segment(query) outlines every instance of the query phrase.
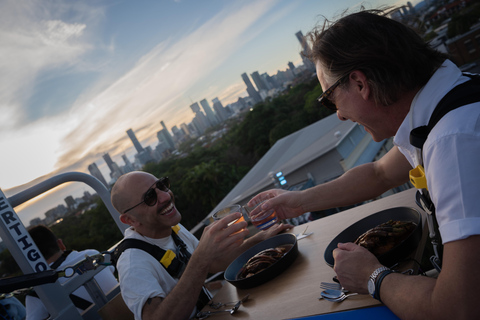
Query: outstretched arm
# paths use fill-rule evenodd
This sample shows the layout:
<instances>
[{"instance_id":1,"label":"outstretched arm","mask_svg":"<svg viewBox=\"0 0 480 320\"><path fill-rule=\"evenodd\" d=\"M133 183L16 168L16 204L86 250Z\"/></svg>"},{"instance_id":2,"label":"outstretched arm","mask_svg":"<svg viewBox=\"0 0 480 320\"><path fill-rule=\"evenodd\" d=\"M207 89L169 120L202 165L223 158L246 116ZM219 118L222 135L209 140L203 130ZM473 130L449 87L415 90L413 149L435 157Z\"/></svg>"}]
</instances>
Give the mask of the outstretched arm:
<instances>
[{"instance_id":1,"label":"outstretched arm","mask_svg":"<svg viewBox=\"0 0 480 320\"><path fill-rule=\"evenodd\" d=\"M374 198L378 196L392 188L407 182L409 178L408 174L411 167L407 160L397 147L394 147L378 161L361 165L351 169L335 180L314 187L303 191L288 191L277 189L265 191L254 197L249 203L249 206L262 200L269 199L262 205L262 209L275 208L279 219L283 219L295 217L310 211L317 211L342 206L350 205Z\"/></svg>"}]
</instances>

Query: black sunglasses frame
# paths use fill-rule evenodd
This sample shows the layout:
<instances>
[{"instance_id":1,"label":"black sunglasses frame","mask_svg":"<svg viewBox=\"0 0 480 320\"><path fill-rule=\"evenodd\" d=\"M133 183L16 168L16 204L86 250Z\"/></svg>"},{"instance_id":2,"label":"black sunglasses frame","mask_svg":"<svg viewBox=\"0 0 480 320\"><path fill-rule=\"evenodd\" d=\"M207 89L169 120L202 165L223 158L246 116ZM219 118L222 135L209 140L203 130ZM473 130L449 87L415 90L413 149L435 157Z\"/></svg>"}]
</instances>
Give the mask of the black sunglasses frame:
<instances>
[{"instance_id":1,"label":"black sunglasses frame","mask_svg":"<svg viewBox=\"0 0 480 320\"><path fill-rule=\"evenodd\" d=\"M333 92L349 74L346 74L339 79L330 87L320 95L317 99L318 103L319 102L325 107L333 111L338 111L338 109L335 104L330 99L329 101L329 97Z\"/></svg>"},{"instance_id":2,"label":"black sunglasses frame","mask_svg":"<svg viewBox=\"0 0 480 320\"><path fill-rule=\"evenodd\" d=\"M128 209L123 212L124 214L130 211L144 203L148 206L154 206L157 202L158 198L155 189L158 189L164 192L168 192L170 189L170 181L168 177L162 177L153 184L145 193L141 202Z\"/></svg>"}]
</instances>

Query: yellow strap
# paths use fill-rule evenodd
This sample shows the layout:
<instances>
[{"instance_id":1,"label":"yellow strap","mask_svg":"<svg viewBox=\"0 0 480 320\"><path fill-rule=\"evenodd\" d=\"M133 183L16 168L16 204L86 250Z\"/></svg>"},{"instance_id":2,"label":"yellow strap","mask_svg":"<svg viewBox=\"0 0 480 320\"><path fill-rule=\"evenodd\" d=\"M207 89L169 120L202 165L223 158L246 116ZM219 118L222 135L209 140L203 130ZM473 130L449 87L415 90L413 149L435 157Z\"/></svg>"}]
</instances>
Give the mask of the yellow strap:
<instances>
[{"instance_id":1,"label":"yellow strap","mask_svg":"<svg viewBox=\"0 0 480 320\"><path fill-rule=\"evenodd\" d=\"M422 165L418 165L417 167L409 171L410 182L412 183L415 188L420 189L424 189L428 190L427 181L424 169Z\"/></svg>"},{"instance_id":2,"label":"yellow strap","mask_svg":"<svg viewBox=\"0 0 480 320\"><path fill-rule=\"evenodd\" d=\"M160 261L161 264L166 268L168 268L173 260L176 256L174 252L171 250L167 250Z\"/></svg>"},{"instance_id":3,"label":"yellow strap","mask_svg":"<svg viewBox=\"0 0 480 320\"><path fill-rule=\"evenodd\" d=\"M174 231L177 235L180 229L180 226L178 225L174 225L176 226L171 227L173 231Z\"/></svg>"}]
</instances>

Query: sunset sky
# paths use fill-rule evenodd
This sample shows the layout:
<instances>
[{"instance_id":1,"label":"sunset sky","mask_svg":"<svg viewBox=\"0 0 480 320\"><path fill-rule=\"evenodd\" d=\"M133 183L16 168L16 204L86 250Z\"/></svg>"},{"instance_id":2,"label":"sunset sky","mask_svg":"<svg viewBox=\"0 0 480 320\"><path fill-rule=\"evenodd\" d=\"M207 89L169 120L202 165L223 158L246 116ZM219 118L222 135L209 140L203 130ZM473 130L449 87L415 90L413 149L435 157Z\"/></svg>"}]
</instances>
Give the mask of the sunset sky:
<instances>
[{"instance_id":1,"label":"sunset sky","mask_svg":"<svg viewBox=\"0 0 480 320\"><path fill-rule=\"evenodd\" d=\"M361 4L368 8L399 3L393 0L376 1L278 0L210 0L132 1L2 0L0 5L0 187L8 197L32 184L62 172L76 171L88 173L87 166L95 161L110 181L102 155L107 152L122 166L121 154L126 153L133 162L134 148L125 131L132 129L144 147L157 145L156 132L161 129L160 121L164 121L168 128L192 121L193 115L189 107L192 102L218 97L225 105L247 94L240 74L254 72L274 74L279 70L286 70L288 62L300 63L300 44L294 35L299 30L305 34L322 21L320 17L334 18L350 7L354 12ZM33 217L43 217L45 211L61 203L68 194L78 196L90 188L83 184L73 183L37 199L15 209L26 226Z\"/></svg>"}]
</instances>

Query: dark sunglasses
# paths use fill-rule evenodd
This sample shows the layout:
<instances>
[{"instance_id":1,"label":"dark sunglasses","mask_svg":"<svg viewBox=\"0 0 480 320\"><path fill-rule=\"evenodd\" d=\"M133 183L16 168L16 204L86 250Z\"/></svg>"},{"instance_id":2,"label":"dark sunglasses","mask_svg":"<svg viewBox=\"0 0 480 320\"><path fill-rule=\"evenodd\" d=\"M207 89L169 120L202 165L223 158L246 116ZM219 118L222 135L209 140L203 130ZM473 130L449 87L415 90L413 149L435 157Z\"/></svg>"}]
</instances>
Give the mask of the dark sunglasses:
<instances>
[{"instance_id":1,"label":"dark sunglasses","mask_svg":"<svg viewBox=\"0 0 480 320\"><path fill-rule=\"evenodd\" d=\"M340 84L349 74L342 76L339 80L338 80L329 88L320 95L317 99L317 101L327 108L333 111L337 111L338 109L335 104L330 99L329 101L329 97L333 92Z\"/></svg>"},{"instance_id":2,"label":"dark sunglasses","mask_svg":"<svg viewBox=\"0 0 480 320\"><path fill-rule=\"evenodd\" d=\"M142 201L134 206L124 211L123 213L126 213L131 210L144 203L148 206L154 206L157 202L157 194L155 189L158 189L165 192L168 192L170 187L170 182L168 177L163 177L158 180L148 189L144 195L143 201Z\"/></svg>"}]
</instances>

